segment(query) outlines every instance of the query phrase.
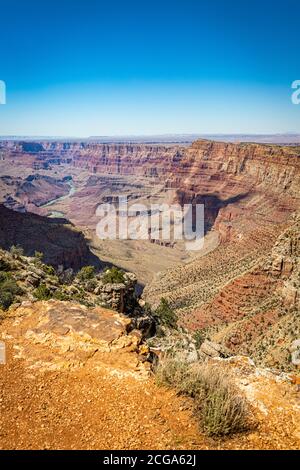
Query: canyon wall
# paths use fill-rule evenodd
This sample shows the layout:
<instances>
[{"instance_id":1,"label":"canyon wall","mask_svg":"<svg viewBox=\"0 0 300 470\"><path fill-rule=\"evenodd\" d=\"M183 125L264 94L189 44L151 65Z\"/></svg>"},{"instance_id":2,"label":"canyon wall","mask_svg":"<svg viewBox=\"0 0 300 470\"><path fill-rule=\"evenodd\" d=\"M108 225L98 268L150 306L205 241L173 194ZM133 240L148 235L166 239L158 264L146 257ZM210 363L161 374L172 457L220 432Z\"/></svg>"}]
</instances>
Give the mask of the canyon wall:
<instances>
[{"instance_id":1,"label":"canyon wall","mask_svg":"<svg viewBox=\"0 0 300 470\"><path fill-rule=\"evenodd\" d=\"M249 179L247 186L262 184L269 186L277 183L286 191L293 192L299 183L299 173L296 180L292 182L292 177L295 176L295 168L299 168L300 147L294 147L243 143L237 144L200 140L195 142L188 148L175 145L117 144L107 144L51 142L32 143L26 142L0 142L0 158L6 158L16 163L20 160L44 164L61 164L66 163L98 173L139 175L163 178L167 177L167 183L176 186L184 186L191 190L201 187L202 192L214 191L221 182L225 182L239 191L239 180L245 177Z\"/></svg>"},{"instance_id":2,"label":"canyon wall","mask_svg":"<svg viewBox=\"0 0 300 470\"><path fill-rule=\"evenodd\" d=\"M85 265L91 264L100 265L100 261L91 253L81 232L77 230L68 223L62 219L52 219L29 213L20 213L9 209L0 204L0 247L7 250L13 245L22 247L26 256L33 256L35 252L42 252L44 262L57 267L62 264L66 268L73 268L75 271Z\"/></svg>"},{"instance_id":3,"label":"canyon wall","mask_svg":"<svg viewBox=\"0 0 300 470\"><path fill-rule=\"evenodd\" d=\"M255 225L261 219L276 223L284 222L299 206L300 168L300 147L267 145L243 143L237 144L202 140L194 142L189 148L172 145L118 144L101 144L82 142L42 142L38 143L20 142L0 142L0 159L16 165L25 163L35 170L42 169L50 170L62 165L71 173L73 168L81 169L90 173L112 176L146 178L152 185L163 184L165 188L174 189L174 202L185 203L204 203L206 207L206 218L208 228L214 227L219 231L222 242L240 235L240 227L236 224L236 220L243 220L245 230L250 218Z\"/></svg>"},{"instance_id":4,"label":"canyon wall","mask_svg":"<svg viewBox=\"0 0 300 470\"><path fill-rule=\"evenodd\" d=\"M299 171L300 167L300 147L289 147L255 144L234 144L201 140L194 143L189 147L136 144L103 144L54 142L28 143L4 142L0 143L0 158L14 161L15 165L20 161L32 161L34 165L68 164L88 170L93 173L114 174L153 177L166 182L169 186L203 194L218 193L223 200L234 195L245 193L252 189L268 188L272 192L283 192L292 196L297 195L300 181Z\"/></svg>"}]
</instances>

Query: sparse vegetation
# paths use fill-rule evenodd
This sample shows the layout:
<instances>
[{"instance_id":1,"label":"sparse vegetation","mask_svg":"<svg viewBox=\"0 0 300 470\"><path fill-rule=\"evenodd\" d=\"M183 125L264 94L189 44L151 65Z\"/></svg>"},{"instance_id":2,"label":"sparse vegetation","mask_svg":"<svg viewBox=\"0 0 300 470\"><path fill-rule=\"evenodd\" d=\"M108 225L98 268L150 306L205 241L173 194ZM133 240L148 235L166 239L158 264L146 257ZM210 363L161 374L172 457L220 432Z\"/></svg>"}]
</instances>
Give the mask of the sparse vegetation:
<instances>
[{"instance_id":1,"label":"sparse vegetation","mask_svg":"<svg viewBox=\"0 0 300 470\"><path fill-rule=\"evenodd\" d=\"M42 268L46 275L47 274L51 276L55 276L55 270L52 266L43 264L42 267Z\"/></svg>"},{"instance_id":2,"label":"sparse vegetation","mask_svg":"<svg viewBox=\"0 0 300 470\"><path fill-rule=\"evenodd\" d=\"M206 338L206 337L205 333L201 330L196 330L193 336L196 343L196 348L199 349L201 345L202 345Z\"/></svg>"},{"instance_id":3,"label":"sparse vegetation","mask_svg":"<svg viewBox=\"0 0 300 470\"><path fill-rule=\"evenodd\" d=\"M0 272L3 271L10 271L11 267L10 263L5 260L1 258L0 259Z\"/></svg>"},{"instance_id":4,"label":"sparse vegetation","mask_svg":"<svg viewBox=\"0 0 300 470\"><path fill-rule=\"evenodd\" d=\"M102 282L105 284L123 283L125 279L124 278L124 272L116 267L112 267L105 272L102 278Z\"/></svg>"},{"instance_id":5,"label":"sparse vegetation","mask_svg":"<svg viewBox=\"0 0 300 470\"><path fill-rule=\"evenodd\" d=\"M171 307L168 302L165 298L162 298L159 305L155 311L154 314L158 321L158 322L164 326L171 328L177 328L177 324L178 318L175 312Z\"/></svg>"},{"instance_id":6,"label":"sparse vegetation","mask_svg":"<svg viewBox=\"0 0 300 470\"><path fill-rule=\"evenodd\" d=\"M22 290L8 272L0 272L0 306L3 310L7 310L14 301L16 296L17 295L22 293Z\"/></svg>"},{"instance_id":7,"label":"sparse vegetation","mask_svg":"<svg viewBox=\"0 0 300 470\"><path fill-rule=\"evenodd\" d=\"M200 426L208 436L227 436L235 433L244 431L249 428L249 408L245 398L238 392L234 384L233 379L229 372L224 367L209 363L203 364L189 365L179 357L171 357L164 359L157 370L157 380L159 384L175 387L178 393L188 396L194 399L195 414L199 419Z\"/></svg>"},{"instance_id":8,"label":"sparse vegetation","mask_svg":"<svg viewBox=\"0 0 300 470\"><path fill-rule=\"evenodd\" d=\"M13 302L14 297L13 297L12 293L11 293L7 291L1 291L0 294L0 308L4 310L7 310Z\"/></svg>"},{"instance_id":9,"label":"sparse vegetation","mask_svg":"<svg viewBox=\"0 0 300 470\"><path fill-rule=\"evenodd\" d=\"M78 272L77 277L81 282L86 281L92 279L95 275L95 267L93 266L85 266Z\"/></svg>"},{"instance_id":10,"label":"sparse vegetation","mask_svg":"<svg viewBox=\"0 0 300 470\"><path fill-rule=\"evenodd\" d=\"M42 264L42 262L44 255L42 252L36 251L35 250L34 257L34 262L38 265Z\"/></svg>"},{"instance_id":11,"label":"sparse vegetation","mask_svg":"<svg viewBox=\"0 0 300 470\"><path fill-rule=\"evenodd\" d=\"M44 284L40 284L40 286L35 289L33 293L35 297L39 300L49 300L51 297L51 292L48 287Z\"/></svg>"},{"instance_id":12,"label":"sparse vegetation","mask_svg":"<svg viewBox=\"0 0 300 470\"><path fill-rule=\"evenodd\" d=\"M77 275L72 268L65 269L61 268L55 270L52 266L44 264L42 260L43 254L37 251L33 257L21 256L21 252L16 247L12 247L12 253L0 249L0 280L1 286L8 278L18 287L20 295L16 302L21 302L25 300L34 298L38 300L48 300L53 299L64 301L77 302L88 307L101 306L105 305L109 308L119 308L121 305L121 295L109 294L108 299L103 297L101 277L93 266L84 266ZM5 291L2 287L1 293L0 308L8 308L15 300L16 293L7 284ZM109 281L118 282L121 280L125 283L130 282L126 277L124 272L117 269L112 269L105 273L106 279L109 275ZM135 305L136 300L133 294L132 302ZM95 289L99 287L95 293Z\"/></svg>"},{"instance_id":13,"label":"sparse vegetation","mask_svg":"<svg viewBox=\"0 0 300 470\"><path fill-rule=\"evenodd\" d=\"M10 253L13 257L13 258L17 259L24 255L24 250L21 246L17 245L12 245L10 249Z\"/></svg>"},{"instance_id":14,"label":"sparse vegetation","mask_svg":"<svg viewBox=\"0 0 300 470\"><path fill-rule=\"evenodd\" d=\"M61 290L58 290L53 294L53 298L57 299L55 300L66 301L71 300L69 295Z\"/></svg>"}]
</instances>

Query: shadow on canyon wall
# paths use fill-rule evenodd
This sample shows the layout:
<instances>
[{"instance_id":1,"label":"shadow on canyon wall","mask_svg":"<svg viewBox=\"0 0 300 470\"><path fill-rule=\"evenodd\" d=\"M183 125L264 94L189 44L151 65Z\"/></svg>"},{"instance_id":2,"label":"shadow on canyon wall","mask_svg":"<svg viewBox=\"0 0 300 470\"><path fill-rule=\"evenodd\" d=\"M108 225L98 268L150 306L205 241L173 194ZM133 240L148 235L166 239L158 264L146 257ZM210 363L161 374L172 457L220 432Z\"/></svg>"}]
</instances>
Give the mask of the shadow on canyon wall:
<instances>
[{"instance_id":1,"label":"shadow on canyon wall","mask_svg":"<svg viewBox=\"0 0 300 470\"><path fill-rule=\"evenodd\" d=\"M25 256L33 256L36 251L44 253L43 261L55 267L62 265L66 268L71 268L76 271L86 265L93 265L98 268L103 267L102 263L90 250L82 233L74 228L66 219L49 218L30 213L22 213L11 210L0 204L0 247L7 250L13 245L17 245L23 248Z\"/></svg>"},{"instance_id":2,"label":"shadow on canyon wall","mask_svg":"<svg viewBox=\"0 0 300 470\"><path fill-rule=\"evenodd\" d=\"M249 195L249 192L231 197L227 199L221 199L218 195L214 194L206 194L206 195L190 193L179 191L177 193L178 201L180 205L188 204L192 204L193 207L197 204L204 204L204 228L205 234L211 230L219 213L220 209L224 208L231 204L235 204L244 199ZM195 230L195 225L193 222L193 230Z\"/></svg>"}]
</instances>

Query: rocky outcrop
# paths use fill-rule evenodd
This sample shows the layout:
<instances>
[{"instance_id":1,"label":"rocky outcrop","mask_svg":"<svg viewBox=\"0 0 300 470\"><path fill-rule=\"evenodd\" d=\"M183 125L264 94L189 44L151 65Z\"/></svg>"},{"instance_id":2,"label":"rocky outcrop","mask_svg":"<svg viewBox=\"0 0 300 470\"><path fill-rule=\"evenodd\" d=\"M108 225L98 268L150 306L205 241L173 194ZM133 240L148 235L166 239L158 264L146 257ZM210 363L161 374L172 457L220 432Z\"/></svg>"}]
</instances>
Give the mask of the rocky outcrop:
<instances>
[{"instance_id":1,"label":"rocky outcrop","mask_svg":"<svg viewBox=\"0 0 300 470\"><path fill-rule=\"evenodd\" d=\"M125 312L134 314L134 310L138 305L135 298L135 292L137 281L136 276L132 273L124 273L124 281L119 283L103 283L101 280L101 276L99 276L99 282L97 282L97 285L94 290L94 294L98 295L100 300L104 305L106 304L110 308L119 312Z\"/></svg>"},{"instance_id":2,"label":"rocky outcrop","mask_svg":"<svg viewBox=\"0 0 300 470\"><path fill-rule=\"evenodd\" d=\"M15 338L15 357L24 360L29 368L37 368L41 370L53 370L83 367L88 362L93 364L93 368L105 367L105 359L107 354L111 354L111 360L115 359L116 373L119 368L128 374L137 374L146 377L150 370L150 364L147 360L149 350L142 342L142 334L134 328L131 319L116 312L98 307L88 308L79 304L54 300L35 302L25 302L19 307L10 309L1 326L2 340Z\"/></svg>"},{"instance_id":3,"label":"rocky outcrop","mask_svg":"<svg viewBox=\"0 0 300 470\"><path fill-rule=\"evenodd\" d=\"M225 358L230 356L231 355L229 350L220 344L207 340L205 340L201 345L199 349L199 353L201 358L203 359L210 358Z\"/></svg>"},{"instance_id":4,"label":"rocky outcrop","mask_svg":"<svg viewBox=\"0 0 300 470\"><path fill-rule=\"evenodd\" d=\"M272 250L271 255L268 259L263 269L276 279L282 281L279 283L278 290L282 298L284 303L287 308L300 308L300 283L299 281L300 273L300 216L298 216L295 221L278 239Z\"/></svg>"},{"instance_id":5,"label":"rocky outcrop","mask_svg":"<svg viewBox=\"0 0 300 470\"><path fill-rule=\"evenodd\" d=\"M122 276L122 282L115 282L112 278L109 283L106 278L110 271L93 272L90 267L86 268L91 274L85 277L82 270L77 274L70 268L65 271L61 265L57 271L45 264L37 257L27 257L20 254L12 253L0 249L0 316L6 316L8 308L13 309L25 303L33 303L39 300L57 300L75 302L90 308L100 307L113 310L130 318L131 328L139 330L143 338L154 335L156 331L156 323L153 317L144 307L136 293L137 278L133 273L118 271L119 275ZM6 311L1 314L1 307Z\"/></svg>"}]
</instances>

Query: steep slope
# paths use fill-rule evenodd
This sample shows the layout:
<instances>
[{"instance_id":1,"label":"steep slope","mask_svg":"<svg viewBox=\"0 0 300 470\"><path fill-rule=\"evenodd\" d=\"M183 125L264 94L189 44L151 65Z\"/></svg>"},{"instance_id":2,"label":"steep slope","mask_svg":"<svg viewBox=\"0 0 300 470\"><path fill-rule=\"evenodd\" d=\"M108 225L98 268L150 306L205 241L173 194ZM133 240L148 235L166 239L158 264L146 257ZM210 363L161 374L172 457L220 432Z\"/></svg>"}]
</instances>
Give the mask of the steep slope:
<instances>
[{"instance_id":1,"label":"steep slope","mask_svg":"<svg viewBox=\"0 0 300 470\"><path fill-rule=\"evenodd\" d=\"M258 231L253 231L253 237L242 242L227 241L211 253L186 265L167 272L156 281L146 288L144 295L151 303L162 297L166 297L179 313L182 324L191 330L201 330L203 335L223 344L235 354L243 354L250 355L260 364L286 370L297 370L297 366L291 363L291 348L293 341L300 339L300 313L299 236L300 231L299 217L295 216L286 230L276 239L274 227L267 236L266 225L264 238Z\"/></svg>"},{"instance_id":2,"label":"steep slope","mask_svg":"<svg viewBox=\"0 0 300 470\"><path fill-rule=\"evenodd\" d=\"M298 218L278 239L270 253L266 254L254 268L242 276L235 279L223 287L211 302L205 305L199 310L194 312L195 325L200 328L215 326L210 332L214 340L224 343L233 353L243 353L249 355L259 362L264 365L285 369L298 369L291 361L292 343L300 338L300 219Z\"/></svg>"},{"instance_id":3,"label":"steep slope","mask_svg":"<svg viewBox=\"0 0 300 470\"><path fill-rule=\"evenodd\" d=\"M13 208L17 205L21 205L24 209L26 208L29 212L32 207L39 207L44 204L68 194L70 190L68 177L59 179L44 175L34 174L23 178L19 177L5 176L0 177L0 196L3 200L8 208Z\"/></svg>"},{"instance_id":4,"label":"steep slope","mask_svg":"<svg viewBox=\"0 0 300 470\"><path fill-rule=\"evenodd\" d=\"M29 213L20 213L9 209L0 204L0 248L8 249L13 245L20 245L24 250L25 254L32 256L37 251L42 252L46 263L55 266L63 265L66 268L70 267L76 269L89 264L100 264L99 260L91 253L81 232L75 229L68 221L60 219L51 219Z\"/></svg>"}]
</instances>

